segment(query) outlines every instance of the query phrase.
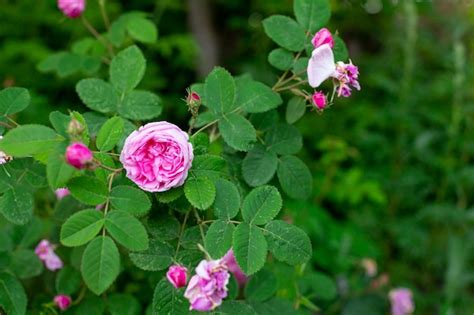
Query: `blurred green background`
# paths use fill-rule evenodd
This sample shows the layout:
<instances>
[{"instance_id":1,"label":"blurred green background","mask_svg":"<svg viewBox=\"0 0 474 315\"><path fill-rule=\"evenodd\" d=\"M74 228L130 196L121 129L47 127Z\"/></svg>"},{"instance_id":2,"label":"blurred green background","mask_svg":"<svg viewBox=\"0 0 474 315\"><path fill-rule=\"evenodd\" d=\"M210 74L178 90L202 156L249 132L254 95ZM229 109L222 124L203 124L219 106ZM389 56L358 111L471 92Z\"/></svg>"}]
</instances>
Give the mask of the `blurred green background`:
<instances>
[{"instance_id":1,"label":"blurred green background","mask_svg":"<svg viewBox=\"0 0 474 315\"><path fill-rule=\"evenodd\" d=\"M333 32L337 31L347 44L352 61L359 66L362 90L348 99L340 100L322 115L308 112L297 124L305 136L305 148L301 154L312 170L315 182L313 198L305 202L285 202L286 215L310 234L314 247L313 268L329 274L337 280L339 299L321 302L327 314L381 314L386 307L386 293L390 287L406 286L414 291L417 314L472 314L474 310L474 232L474 164L474 57L474 0L332 0L332 19L328 27ZM256 78L271 84L280 74L267 63L267 55L275 46L264 33L261 21L271 14L292 14L292 0L159 0L109 1L107 8L112 21L125 11L145 11L160 30L157 44L141 46L147 56L147 72L142 86L159 94L164 99L165 111L163 118L185 126L189 118L183 98L187 87L201 78L217 63L235 74L249 72ZM15 85L29 88L33 95L31 106L16 119L21 122L47 123L50 111L73 109L86 112L73 88L79 79L91 76L106 76L106 68L93 62L86 64L76 58L63 58L60 72L45 60L54 53L80 49L76 41L89 35L79 20L64 19L53 0L0 0L0 84L4 87ZM86 16L99 31L105 30L97 2L89 0ZM378 263L378 276L365 277L360 264L363 258L372 258ZM381 285L386 275L389 282Z\"/></svg>"}]
</instances>

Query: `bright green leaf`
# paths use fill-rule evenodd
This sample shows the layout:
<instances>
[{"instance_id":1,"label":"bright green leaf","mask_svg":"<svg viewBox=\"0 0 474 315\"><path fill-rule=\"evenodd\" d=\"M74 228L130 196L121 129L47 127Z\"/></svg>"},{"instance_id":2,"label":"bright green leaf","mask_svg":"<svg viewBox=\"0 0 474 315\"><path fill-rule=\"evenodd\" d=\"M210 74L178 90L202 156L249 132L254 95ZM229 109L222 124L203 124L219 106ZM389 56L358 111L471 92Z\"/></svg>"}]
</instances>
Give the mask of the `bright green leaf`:
<instances>
[{"instance_id":1,"label":"bright green leaf","mask_svg":"<svg viewBox=\"0 0 474 315\"><path fill-rule=\"evenodd\" d=\"M149 198L146 193L140 190L133 187L127 186L117 186L112 189L110 196L110 201L112 205L115 209L124 211L138 217L147 214L151 207L151 202Z\"/></svg>"},{"instance_id":2,"label":"bright green leaf","mask_svg":"<svg viewBox=\"0 0 474 315\"><path fill-rule=\"evenodd\" d=\"M286 110L285 117L288 124L292 124L299 120L305 113L306 109L306 100L302 98L298 97L292 97L288 103Z\"/></svg>"},{"instance_id":3,"label":"bright green leaf","mask_svg":"<svg viewBox=\"0 0 474 315\"><path fill-rule=\"evenodd\" d=\"M231 181L220 179L215 182L216 190L216 197L214 203L214 212L217 217L224 220L229 220L235 217L238 213L240 206L241 201L240 194L236 186Z\"/></svg>"},{"instance_id":4,"label":"bright green leaf","mask_svg":"<svg viewBox=\"0 0 474 315\"><path fill-rule=\"evenodd\" d=\"M33 215L33 197L30 192L26 191L20 187L16 188L12 188L6 191L0 199L0 213L9 221L15 224L19 225L23 225L29 222Z\"/></svg>"},{"instance_id":5,"label":"bright green leaf","mask_svg":"<svg viewBox=\"0 0 474 315\"><path fill-rule=\"evenodd\" d=\"M294 12L298 23L311 33L314 33L328 23L331 13L329 4L329 0L294 0Z\"/></svg>"},{"instance_id":6,"label":"bright green leaf","mask_svg":"<svg viewBox=\"0 0 474 315\"><path fill-rule=\"evenodd\" d=\"M185 315L189 314L189 302L184 298L183 294L183 290L176 290L172 285L167 279L162 279L157 285L154 291L152 306L153 315L169 314L170 315L174 314Z\"/></svg>"},{"instance_id":7,"label":"bright green leaf","mask_svg":"<svg viewBox=\"0 0 474 315\"><path fill-rule=\"evenodd\" d=\"M147 232L145 228L141 222L133 216L127 212L118 210L115 210L108 213L105 219L105 226L108 232L116 241L130 250L137 251L147 250L149 243Z\"/></svg>"},{"instance_id":8,"label":"bright green leaf","mask_svg":"<svg viewBox=\"0 0 474 315\"><path fill-rule=\"evenodd\" d=\"M265 224L276 216L282 208L282 200L278 191L275 187L266 185L268 186L261 186L254 189L245 197L242 207L242 213L244 220L252 224L259 225Z\"/></svg>"},{"instance_id":9,"label":"bright green leaf","mask_svg":"<svg viewBox=\"0 0 474 315\"><path fill-rule=\"evenodd\" d=\"M233 223L220 220L215 220L210 226L205 237L204 243L206 248L208 252L213 258L217 259L223 257L232 246L232 241L233 237L234 227Z\"/></svg>"},{"instance_id":10,"label":"bright green leaf","mask_svg":"<svg viewBox=\"0 0 474 315\"><path fill-rule=\"evenodd\" d=\"M30 101L30 95L27 89L18 87L9 87L0 91L0 116L6 116L14 114L23 111L29 105Z\"/></svg>"},{"instance_id":11,"label":"bright green leaf","mask_svg":"<svg viewBox=\"0 0 474 315\"><path fill-rule=\"evenodd\" d=\"M138 41L145 43L154 43L157 41L158 33L157 29L154 23L145 18L138 17L138 18L129 19L131 20L127 24L127 28L128 32L132 38Z\"/></svg>"},{"instance_id":12,"label":"bright green leaf","mask_svg":"<svg viewBox=\"0 0 474 315\"><path fill-rule=\"evenodd\" d=\"M108 191L106 183L94 177L88 176L82 176L71 179L68 184L68 187L73 197L79 201L85 204L92 205L97 205L105 203L107 199L108 195Z\"/></svg>"},{"instance_id":13,"label":"bright green leaf","mask_svg":"<svg viewBox=\"0 0 474 315\"><path fill-rule=\"evenodd\" d=\"M262 145L258 144L253 147L247 154L242 163L242 174L245 180L250 186L254 187L268 183L273 177L275 173L277 168L278 160L276 153L268 150Z\"/></svg>"},{"instance_id":14,"label":"bright green leaf","mask_svg":"<svg viewBox=\"0 0 474 315\"><path fill-rule=\"evenodd\" d=\"M242 107L246 112L251 113L256 113L265 112L275 108L279 106L283 102L279 94L275 92L269 87L261 82L249 80L237 80L237 97L236 104Z\"/></svg>"},{"instance_id":15,"label":"bright green leaf","mask_svg":"<svg viewBox=\"0 0 474 315\"><path fill-rule=\"evenodd\" d=\"M56 133L53 129L40 125L23 125L9 131L0 142L0 150L5 152L10 155L17 157L27 157L33 155L47 152L54 148L57 144L64 139Z\"/></svg>"},{"instance_id":16,"label":"bright green leaf","mask_svg":"<svg viewBox=\"0 0 474 315\"><path fill-rule=\"evenodd\" d=\"M146 61L140 49L136 46L132 46L123 50L116 55L112 61L110 67L110 81L116 89L122 93L128 92L134 89L141 81L145 72L146 66Z\"/></svg>"},{"instance_id":17,"label":"bright green leaf","mask_svg":"<svg viewBox=\"0 0 474 315\"><path fill-rule=\"evenodd\" d=\"M263 22L264 29L266 34L275 42L282 47L288 50L296 52L303 50L306 40L305 31L297 22L290 18L286 16L278 15L274 15L265 19Z\"/></svg>"},{"instance_id":18,"label":"bright green leaf","mask_svg":"<svg viewBox=\"0 0 474 315\"><path fill-rule=\"evenodd\" d=\"M271 65L280 70L285 71L291 69L292 66L294 61L294 57L292 53L282 48L278 48L271 51L268 56L268 60Z\"/></svg>"},{"instance_id":19,"label":"bright green leaf","mask_svg":"<svg viewBox=\"0 0 474 315\"><path fill-rule=\"evenodd\" d=\"M226 115L221 118L218 123L219 129L224 140L228 145L235 149L239 151L248 151L250 147L251 143L256 141L256 132L254 128L250 122L245 118L238 114L234 113L232 114Z\"/></svg>"},{"instance_id":20,"label":"bright green leaf","mask_svg":"<svg viewBox=\"0 0 474 315\"><path fill-rule=\"evenodd\" d=\"M96 144L98 149L102 151L111 151L121 138L123 133L124 127L124 122L122 118L118 117L113 117L108 120L102 127L99 131L96 140Z\"/></svg>"},{"instance_id":21,"label":"bright green leaf","mask_svg":"<svg viewBox=\"0 0 474 315\"><path fill-rule=\"evenodd\" d=\"M104 224L104 216L102 212L94 209L90 209L88 210L83 210L72 215L62 226L60 235L61 243L66 246L72 247L84 245L94 238L102 228Z\"/></svg>"},{"instance_id":22,"label":"bright green leaf","mask_svg":"<svg viewBox=\"0 0 474 315\"><path fill-rule=\"evenodd\" d=\"M186 182L184 188L184 192L187 199L192 205L201 210L204 210L210 207L214 201L216 193L216 189L214 184L211 180L206 177L199 177L195 178L189 178Z\"/></svg>"},{"instance_id":23,"label":"bright green leaf","mask_svg":"<svg viewBox=\"0 0 474 315\"><path fill-rule=\"evenodd\" d=\"M245 274L250 275L260 270L264 266L267 255L267 243L263 234L259 228L253 225L249 225L248 223L240 223L234 231L233 240L233 248L236 259L239 265Z\"/></svg>"},{"instance_id":24,"label":"bright green leaf","mask_svg":"<svg viewBox=\"0 0 474 315\"><path fill-rule=\"evenodd\" d=\"M76 86L76 90L82 102L89 108L98 112L105 113L115 112L119 103L119 99L111 84L100 79L92 78L87 78L89 79L84 79L78 82Z\"/></svg>"},{"instance_id":25,"label":"bright green leaf","mask_svg":"<svg viewBox=\"0 0 474 315\"><path fill-rule=\"evenodd\" d=\"M297 199L305 199L309 197L311 193L312 189L312 177L311 173L305 163L301 161L301 160L294 156L289 155L280 157L277 171L277 175L280 183L285 193L292 198Z\"/></svg>"},{"instance_id":26,"label":"bright green leaf","mask_svg":"<svg viewBox=\"0 0 474 315\"><path fill-rule=\"evenodd\" d=\"M230 112L234 108L234 104L236 93L236 86L233 78L229 72L223 68L217 66L207 77L205 83L204 89L206 98L205 105L210 108L214 112L222 114Z\"/></svg>"},{"instance_id":27,"label":"bright green leaf","mask_svg":"<svg viewBox=\"0 0 474 315\"><path fill-rule=\"evenodd\" d=\"M15 277L8 273L4 272L0 272L0 304L5 312L9 315L24 315L26 312L27 301L27 297L24 289L19 281Z\"/></svg>"},{"instance_id":28,"label":"bright green leaf","mask_svg":"<svg viewBox=\"0 0 474 315\"><path fill-rule=\"evenodd\" d=\"M131 91L125 98L118 108L118 112L122 117L134 120L147 120L158 117L162 111L162 102L160 98L155 94L147 91Z\"/></svg>"}]
</instances>

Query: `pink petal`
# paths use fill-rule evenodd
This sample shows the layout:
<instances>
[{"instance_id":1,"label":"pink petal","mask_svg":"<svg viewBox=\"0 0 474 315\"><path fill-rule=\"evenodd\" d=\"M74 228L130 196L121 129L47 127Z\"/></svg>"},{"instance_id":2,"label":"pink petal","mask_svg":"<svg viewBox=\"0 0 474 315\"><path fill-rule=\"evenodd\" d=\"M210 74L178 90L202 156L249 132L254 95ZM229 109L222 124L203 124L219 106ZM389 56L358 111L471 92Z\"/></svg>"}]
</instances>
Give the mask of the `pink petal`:
<instances>
[{"instance_id":1,"label":"pink petal","mask_svg":"<svg viewBox=\"0 0 474 315\"><path fill-rule=\"evenodd\" d=\"M312 55L308 63L307 73L308 77L308 81L311 86L315 88L319 86L323 82L331 76L332 76L336 69L333 52L329 45L330 44L325 44L313 50Z\"/></svg>"}]
</instances>

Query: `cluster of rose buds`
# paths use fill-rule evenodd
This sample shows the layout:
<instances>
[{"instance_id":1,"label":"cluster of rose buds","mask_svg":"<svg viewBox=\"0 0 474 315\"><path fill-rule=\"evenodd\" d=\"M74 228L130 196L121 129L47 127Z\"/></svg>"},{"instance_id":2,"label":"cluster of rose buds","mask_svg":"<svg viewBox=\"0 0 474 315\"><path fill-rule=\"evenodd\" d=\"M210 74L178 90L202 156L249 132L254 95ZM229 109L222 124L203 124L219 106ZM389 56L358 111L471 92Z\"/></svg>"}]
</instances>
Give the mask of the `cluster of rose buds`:
<instances>
[{"instance_id":1,"label":"cluster of rose buds","mask_svg":"<svg viewBox=\"0 0 474 315\"><path fill-rule=\"evenodd\" d=\"M12 158L12 157L8 155L2 151L0 151L0 165L5 164L13 159ZM3 136L0 136L0 140L3 139Z\"/></svg>"},{"instance_id":2,"label":"cluster of rose buds","mask_svg":"<svg viewBox=\"0 0 474 315\"><path fill-rule=\"evenodd\" d=\"M93 155L90 149L82 143L77 142L72 144L67 147L65 155L67 163L74 167L78 169L84 169L90 167L92 164L93 159Z\"/></svg>"},{"instance_id":3,"label":"cluster of rose buds","mask_svg":"<svg viewBox=\"0 0 474 315\"><path fill-rule=\"evenodd\" d=\"M86 4L86 0L58 0L57 3L58 7L63 13L65 15L69 18L76 18L80 17L85 9Z\"/></svg>"},{"instance_id":4,"label":"cluster of rose buds","mask_svg":"<svg viewBox=\"0 0 474 315\"><path fill-rule=\"evenodd\" d=\"M41 240L39 244L37 246L35 250L35 252L39 259L45 264L46 268L52 271L54 271L62 268L63 264L62 260L58 257L54 251L54 246L47 240Z\"/></svg>"},{"instance_id":5,"label":"cluster of rose buds","mask_svg":"<svg viewBox=\"0 0 474 315\"><path fill-rule=\"evenodd\" d=\"M324 81L330 78L334 79L335 88L338 96L347 97L351 95L352 88L360 91L360 85L358 81L359 72L357 67L351 63L347 64L341 61L335 62L333 50L334 44L334 40L329 30L323 28L316 33L311 41L314 47L311 57L308 63L307 74L309 83L311 87L316 88L320 86ZM327 107L328 103L326 95L322 92L316 90L312 97L312 101L315 107L321 111Z\"/></svg>"},{"instance_id":6,"label":"cluster of rose buds","mask_svg":"<svg viewBox=\"0 0 474 315\"><path fill-rule=\"evenodd\" d=\"M68 309L71 305L72 304L72 300L70 296L61 294L54 297L54 303L59 309L63 311Z\"/></svg>"}]
</instances>

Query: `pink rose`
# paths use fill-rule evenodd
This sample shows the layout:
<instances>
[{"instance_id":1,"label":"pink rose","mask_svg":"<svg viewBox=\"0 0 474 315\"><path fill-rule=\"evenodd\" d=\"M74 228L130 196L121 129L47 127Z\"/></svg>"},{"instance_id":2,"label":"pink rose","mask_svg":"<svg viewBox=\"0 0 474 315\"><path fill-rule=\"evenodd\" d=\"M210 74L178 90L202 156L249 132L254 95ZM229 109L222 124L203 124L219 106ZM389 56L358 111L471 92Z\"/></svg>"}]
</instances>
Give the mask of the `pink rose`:
<instances>
[{"instance_id":1,"label":"pink rose","mask_svg":"<svg viewBox=\"0 0 474 315\"><path fill-rule=\"evenodd\" d=\"M312 96L312 100L313 104L317 107L317 109L322 111L326 106L327 104L327 100L325 94L319 91L320 92L315 92Z\"/></svg>"},{"instance_id":2,"label":"pink rose","mask_svg":"<svg viewBox=\"0 0 474 315\"><path fill-rule=\"evenodd\" d=\"M410 289L402 288L398 288L390 291L389 296L391 304L391 315L404 315L413 314L415 307L413 300L412 293Z\"/></svg>"},{"instance_id":3,"label":"pink rose","mask_svg":"<svg viewBox=\"0 0 474 315\"><path fill-rule=\"evenodd\" d=\"M45 264L46 268L52 271L54 271L62 268L63 267L63 263L61 259L55 254L54 250L54 246L47 240L41 240L40 242L35 249L35 252L39 259Z\"/></svg>"},{"instance_id":4,"label":"pink rose","mask_svg":"<svg viewBox=\"0 0 474 315\"><path fill-rule=\"evenodd\" d=\"M179 265L173 265L172 267L171 265L166 275L169 282L176 288L180 288L185 286L187 282L187 268L184 267Z\"/></svg>"},{"instance_id":5,"label":"pink rose","mask_svg":"<svg viewBox=\"0 0 474 315\"><path fill-rule=\"evenodd\" d=\"M60 200L69 195L70 195L70 192L68 188L59 188L55 190L55 193L58 200Z\"/></svg>"},{"instance_id":6,"label":"pink rose","mask_svg":"<svg viewBox=\"0 0 474 315\"><path fill-rule=\"evenodd\" d=\"M146 124L138 130L131 133L126 140L120 156L120 160L124 167L127 173L127 177L137 184L141 189L151 192L162 192L182 185L188 176L188 171L191 167L193 158L193 150L192 146L188 141L188 134L184 132L177 126L167 122L163 121Z\"/></svg>"},{"instance_id":7,"label":"pink rose","mask_svg":"<svg viewBox=\"0 0 474 315\"><path fill-rule=\"evenodd\" d=\"M80 17L84 10L85 10L86 2L85 0L58 0L57 5L58 3L58 7L67 17L71 18L75 18Z\"/></svg>"},{"instance_id":8,"label":"pink rose","mask_svg":"<svg viewBox=\"0 0 474 315\"><path fill-rule=\"evenodd\" d=\"M332 49L334 46L334 41L331 33L328 29L324 28L322 28L316 33L311 41L315 49L316 48L317 48L324 44L328 44Z\"/></svg>"},{"instance_id":9,"label":"pink rose","mask_svg":"<svg viewBox=\"0 0 474 315\"><path fill-rule=\"evenodd\" d=\"M65 155L67 163L74 167L78 169L83 169L87 167L91 163L93 159L93 155L91 151L88 147L81 143L73 143L67 147Z\"/></svg>"},{"instance_id":10,"label":"pink rose","mask_svg":"<svg viewBox=\"0 0 474 315\"><path fill-rule=\"evenodd\" d=\"M71 306L72 302L72 300L70 296L64 295L58 295L54 297L54 302L59 309L62 310L66 310Z\"/></svg>"}]
</instances>

